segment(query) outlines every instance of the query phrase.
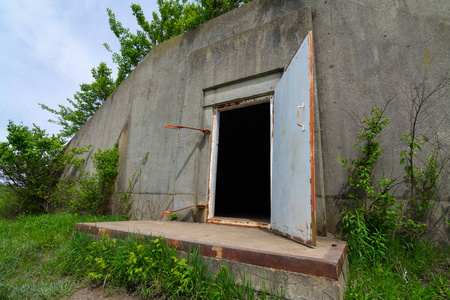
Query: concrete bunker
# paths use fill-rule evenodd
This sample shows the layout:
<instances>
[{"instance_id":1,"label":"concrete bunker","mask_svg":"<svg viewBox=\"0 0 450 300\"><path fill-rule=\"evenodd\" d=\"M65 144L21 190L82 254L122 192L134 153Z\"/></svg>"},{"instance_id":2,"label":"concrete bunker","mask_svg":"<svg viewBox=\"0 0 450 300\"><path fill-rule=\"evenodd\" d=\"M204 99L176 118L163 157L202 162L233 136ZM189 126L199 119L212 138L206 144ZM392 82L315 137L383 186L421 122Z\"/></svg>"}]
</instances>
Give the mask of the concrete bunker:
<instances>
[{"instance_id":1,"label":"concrete bunker","mask_svg":"<svg viewBox=\"0 0 450 300\"><path fill-rule=\"evenodd\" d=\"M260 19L250 6L268 12L267 7L259 5L257 1L239 11L256 16L251 22L234 20L233 14L224 15L155 47L71 141L81 146L88 144L101 149L107 148L109 144L118 141L121 152L117 190L124 190L136 164L145 152L150 152L133 192L132 215L138 219L161 219L161 212L191 208L178 212L178 220L267 228L311 246L315 245L315 185L323 181L315 179L314 100L314 79L312 17L310 8L303 7ZM185 127L203 129L204 133ZM325 220L321 218L318 222L323 224Z\"/></svg>"},{"instance_id":2,"label":"concrete bunker","mask_svg":"<svg viewBox=\"0 0 450 300\"><path fill-rule=\"evenodd\" d=\"M69 145L93 145L93 150L109 148L119 141L121 153L117 191L125 190L136 164L145 152L149 151L149 161L142 167L141 175L133 193L133 219L146 220L160 219L159 212L207 204L206 209L191 209L180 211L179 221L225 224L225 218L247 218L254 225L260 221L277 231L292 235L286 227L305 231L304 242L312 242L316 233L319 247L323 235L339 232L340 213L354 202L342 189L347 173L337 158L355 156L358 150L351 145L360 129L344 112L343 107L356 116L369 112L375 101L385 99L387 95L402 94L400 87L410 85L409 78L420 70L424 49L440 59L439 65L448 69L449 22L447 2L430 3L426 8L388 0L383 0L375 5L365 5L357 1L254 0L246 5L155 47L73 139ZM314 139L300 144L308 146L300 156L300 148L292 144L293 139L271 141L271 171L270 217L267 221L267 212L256 212L256 219L250 211L240 210L236 207L215 209L215 192L221 193L220 183L216 185L216 169L212 162L216 162L220 151L215 151L215 143L220 144L220 123L219 117L238 112L228 108L237 103L251 108L252 101L266 97L274 118L273 139L286 136L288 127L277 124L276 120L286 120L300 136ZM308 91L308 95L287 110L290 114L276 116L279 112L276 90L286 80L281 79L288 71L294 55L311 31L314 35L314 60L302 69L309 71L304 81L310 85L292 94ZM387 156L381 167L397 172L394 167L402 144L392 140L385 151ZM391 127L392 137L400 135L407 124L406 117L397 106ZM167 130L164 123L212 130L210 136L191 130ZM428 128L434 128L448 110L448 103L442 103ZM217 257L220 240L204 250L205 255ZM299 187L297 173L309 175L301 179L308 188L287 191L286 187ZM292 195L301 195L307 202L277 202L281 199L290 199ZM231 170L232 182L245 181L239 173ZM230 250L228 259L223 250L221 259L235 260L239 256ZM293 158L303 166L291 168L292 162L279 158ZM294 262L286 261L286 265L301 265L304 257ZM238 192L236 188L223 195L228 199ZM255 256L253 247L243 264ZM449 132L447 124L438 130L443 134ZM311 270L316 270L317 260L311 259ZM340 257L345 261L345 246L341 247ZM216 228L210 224L188 224L198 226ZM333 260L334 270L340 270L340 264ZM440 202L443 212L448 206L448 202ZM286 224L284 220L298 220L299 223ZM138 223L130 223L130 231L134 230ZM235 226L236 230L254 230ZM266 261L263 255L255 263ZM305 296L312 290L305 287ZM257 206L252 199L249 206ZM313 122L305 121L308 115ZM279 145L289 145L280 150ZM321 297L307 296L313 300ZM292 292L293 298L300 294Z\"/></svg>"},{"instance_id":3,"label":"concrete bunker","mask_svg":"<svg viewBox=\"0 0 450 300\"><path fill-rule=\"evenodd\" d=\"M448 69L449 62L448 49L448 3L437 2L427 6L427 10L406 3L394 5L388 0L384 0L376 5L364 5L358 2L341 1L254 0L246 5L155 47L74 137L69 146L93 145L92 150L110 148L118 140L121 154L117 190L124 191L140 158L148 151L149 159L133 192L133 219L158 219L160 212L201 204L210 204L212 190L211 179L211 158L214 134L206 136L193 131L166 130L164 124L182 125L210 129L214 128L214 109L219 106L255 98L273 95L277 84L298 48L309 32L314 32L314 92L314 148L314 175L309 179L315 183L311 196L316 214L316 223L307 221L311 228L314 224L319 236L338 232L343 207L351 207L354 201L347 196L344 188L346 172L337 158L355 156L358 150L351 145L360 129L343 112L347 109L357 117L369 112L375 101L386 99L388 95L402 94L402 87L409 86L411 77L422 69L423 51L427 50L440 60L435 69ZM449 124L440 122L447 110L447 103L442 102L436 110L436 118L431 118L425 129L445 135ZM385 150L387 156L381 167L391 167L395 176L402 169L393 165L402 146L400 142L391 142ZM214 217L214 207L209 206L209 212L194 209L186 213L180 213L180 220L207 222ZM398 117L392 120L390 136L399 137L407 124L407 117L398 104L393 108ZM443 213L448 207L448 200L437 203ZM282 213L286 215L297 210L311 212L302 208L292 208ZM92 171L92 164L88 158L85 170ZM307 113L307 109L300 108L299 114ZM270 223L274 222L272 205ZM448 185L448 178L442 181L443 186ZM228 213L218 208L219 215ZM300 103L290 110L296 112ZM308 220L303 214L299 219Z\"/></svg>"}]
</instances>

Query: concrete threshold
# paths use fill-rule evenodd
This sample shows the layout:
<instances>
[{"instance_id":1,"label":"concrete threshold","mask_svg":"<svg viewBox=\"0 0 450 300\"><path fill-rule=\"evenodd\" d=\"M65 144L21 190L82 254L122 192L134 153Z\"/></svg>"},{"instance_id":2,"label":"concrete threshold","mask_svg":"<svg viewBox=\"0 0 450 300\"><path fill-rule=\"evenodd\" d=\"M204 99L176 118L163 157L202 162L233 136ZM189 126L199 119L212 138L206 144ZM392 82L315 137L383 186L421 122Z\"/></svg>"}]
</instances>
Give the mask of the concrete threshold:
<instances>
[{"instance_id":1,"label":"concrete threshold","mask_svg":"<svg viewBox=\"0 0 450 300\"><path fill-rule=\"evenodd\" d=\"M317 244L316 248L310 248L264 229L199 223L156 221L126 221L120 222L84 223L75 225L75 229L97 235L108 235L112 237L124 236L130 233L146 236L163 237L169 245L175 246L181 251L187 251L197 246L201 255L266 267L328 278L338 280L344 264L346 255L346 243L329 238L317 237Z\"/></svg>"},{"instance_id":2,"label":"concrete threshold","mask_svg":"<svg viewBox=\"0 0 450 300\"><path fill-rule=\"evenodd\" d=\"M264 229L211 224L167 221L125 221L118 222L80 223L75 225L75 230L97 235L107 235L111 237L124 237L131 234L136 236L155 237L163 237L167 244L176 247L178 251L186 252L196 247L202 256L220 261L236 262L241 270L244 263L247 267L259 268L258 272L276 271L293 278L292 285L297 289L299 280L304 283L305 289L289 292L292 296L284 295L291 299L300 293L307 299L322 299L316 294L311 294L307 287L312 283L321 283L315 286L316 293L320 291L319 285L324 287L324 292L336 294L330 297L337 300L342 297L345 281L343 274L347 267L346 252L346 242L324 237L317 237L317 246L313 249Z\"/></svg>"}]
</instances>

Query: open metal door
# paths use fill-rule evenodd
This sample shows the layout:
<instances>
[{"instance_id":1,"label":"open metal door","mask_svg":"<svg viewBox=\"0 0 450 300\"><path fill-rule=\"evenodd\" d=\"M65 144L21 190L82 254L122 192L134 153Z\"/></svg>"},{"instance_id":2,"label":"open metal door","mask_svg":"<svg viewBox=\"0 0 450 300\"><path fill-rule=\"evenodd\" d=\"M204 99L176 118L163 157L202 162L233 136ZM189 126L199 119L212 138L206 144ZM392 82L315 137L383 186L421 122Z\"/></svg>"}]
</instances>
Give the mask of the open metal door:
<instances>
[{"instance_id":1,"label":"open metal door","mask_svg":"<svg viewBox=\"0 0 450 300\"><path fill-rule=\"evenodd\" d=\"M273 102L273 117L272 186L271 209L271 230L307 245L312 246L316 244L315 211L314 166L313 85L313 65L312 32L309 32L284 73L275 90Z\"/></svg>"}]
</instances>

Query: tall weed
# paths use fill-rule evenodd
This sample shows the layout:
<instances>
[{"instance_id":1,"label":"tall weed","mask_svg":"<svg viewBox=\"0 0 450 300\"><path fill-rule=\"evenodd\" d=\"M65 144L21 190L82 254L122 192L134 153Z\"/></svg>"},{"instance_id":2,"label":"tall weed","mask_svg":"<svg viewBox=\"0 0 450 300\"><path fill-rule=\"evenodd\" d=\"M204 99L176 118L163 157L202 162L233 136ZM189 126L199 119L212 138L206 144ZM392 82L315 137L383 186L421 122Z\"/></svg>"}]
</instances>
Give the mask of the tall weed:
<instances>
[{"instance_id":1,"label":"tall weed","mask_svg":"<svg viewBox=\"0 0 450 300\"><path fill-rule=\"evenodd\" d=\"M223 266L215 276L210 275L206 264L195 249L184 258L178 257L176 250L168 246L162 238L150 239L128 237L123 239L113 239L103 235L102 241L93 241L84 233L75 233L69 247L62 249L61 256L70 256L63 262L62 269L65 274L74 276L79 279L86 278L93 284L101 286L114 286L123 287L132 292L151 298L160 297L180 299L255 299L257 295L250 282L244 279L240 285L236 285L236 280L227 267Z\"/></svg>"},{"instance_id":2,"label":"tall weed","mask_svg":"<svg viewBox=\"0 0 450 300\"><path fill-rule=\"evenodd\" d=\"M450 260L448 254L421 237L426 227L424 218L432 206L430 202L438 198L436 187L439 177L439 161L438 148L431 152L428 156L427 162L420 166L416 164L416 156L421 152L424 141L405 133L401 139L407 146L407 150L401 151L400 164L404 167L405 173L403 182L388 178L374 179L373 169L383 152L380 146L379 135L389 123L389 119L383 115L385 110L373 107L371 118L363 120L363 132L358 135L359 142L354 145L359 147L361 155L358 159L340 159L349 172L348 181L351 192L348 197L355 199L356 209L345 209L342 214L342 234L347 238L350 267L345 298L350 299L450 299ZM406 188L405 199L399 199L390 192L396 185L402 185ZM405 201L411 213L405 212L403 205Z\"/></svg>"},{"instance_id":3,"label":"tall weed","mask_svg":"<svg viewBox=\"0 0 450 300\"><path fill-rule=\"evenodd\" d=\"M350 265L345 299L450 299L450 270L449 272L450 261L447 253L425 241L417 241L406 244L404 240L400 238L395 238L386 240L386 251L381 259L375 262L366 256L355 257L351 260Z\"/></svg>"}]
</instances>

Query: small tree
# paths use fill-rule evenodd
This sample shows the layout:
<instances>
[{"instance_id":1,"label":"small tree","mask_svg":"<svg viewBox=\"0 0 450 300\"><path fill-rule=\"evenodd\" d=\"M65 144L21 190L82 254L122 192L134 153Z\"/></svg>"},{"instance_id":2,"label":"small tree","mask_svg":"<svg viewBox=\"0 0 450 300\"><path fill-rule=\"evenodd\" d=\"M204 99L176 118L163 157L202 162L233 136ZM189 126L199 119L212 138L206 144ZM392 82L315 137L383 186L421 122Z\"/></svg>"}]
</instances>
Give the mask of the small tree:
<instances>
[{"instance_id":1,"label":"small tree","mask_svg":"<svg viewBox=\"0 0 450 300\"><path fill-rule=\"evenodd\" d=\"M112 70L107 67L106 63L102 62L99 66L91 70L93 78L96 79L90 84L80 84L80 91L74 94L74 100L67 99L73 108L59 104L59 111L51 108L43 104L40 104L41 108L49 111L58 116L58 120L50 120L48 121L63 126L60 135L65 138L69 138L75 134L86 122L112 93L116 87L111 76Z\"/></svg>"},{"instance_id":2,"label":"small tree","mask_svg":"<svg viewBox=\"0 0 450 300\"><path fill-rule=\"evenodd\" d=\"M404 166L405 173L404 180L409 208L411 210L412 218L417 221L426 222L427 213L433 206L432 202L438 199L438 182L443 173L448 172L446 169L450 156L447 149L443 147L441 138L437 133L439 125L435 129L435 134L431 133L430 130L424 135L422 125L424 122L436 117L437 104L443 101L448 101L448 93L450 89L450 71L448 71L440 77L435 84L432 84L430 76L431 65L429 52L425 51L423 64L425 68L423 78L413 81L406 92L406 103L405 108L409 116L410 130L404 133L401 139L407 146L401 152L401 159L400 163ZM425 160L418 154L422 152L424 148L432 149L427 155ZM440 124L444 124L450 113L447 111Z\"/></svg>"},{"instance_id":3,"label":"small tree","mask_svg":"<svg viewBox=\"0 0 450 300\"><path fill-rule=\"evenodd\" d=\"M410 127L409 131L402 134L400 141L404 143L404 148L401 152L399 165L404 168L403 179L382 178L375 182L373 168L383 153L378 137L383 128L389 124L389 120L385 115L386 107L392 99L388 101L383 109L374 107L372 111L372 118L362 120L363 132L358 134L359 142L354 145L360 147L360 157L355 159L339 159L350 172L347 180L352 192L348 196L356 201L357 206L355 210L345 210L342 214L343 230L349 240L350 254L362 254L358 250L371 248L375 252L374 256L381 257L384 245L385 237L394 236L400 231L402 236L412 240L420 238L428 228L430 213L435 203L439 198L438 184L440 178L447 170L446 165L450 159L441 144L440 138L436 134L436 143L431 142L432 134L428 132L428 137L420 134L420 123L436 115L435 107L439 101L446 101L450 85L450 72L445 73L434 85L429 83L428 67L422 79L414 81L410 86L406 99L406 105L409 116ZM393 195L394 187L400 187L404 189L404 194L399 198ZM445 212L434 226L445 220ZM424 150L431 147L431 151L425 154ZM405 210L402 204L407 204Z\"/></svg>"},{"instance_id":4,"label":"small tree","mask_svg":"<svg viewBox=\"0 0 450 300\"><path fill-rule=\"evenodd\" d=\"M21 124L17 125L10 121L7 127L8 132L7 141L0 143L0 178L9 188L16 197L18 206L16 213L32 213L47 212L51 210L50 196L59 179L61 173L65 167L69 162L80 164L74 157L74 156L83 152L83 149L69 149L66 153L64 142L61 138L53 135L49 137L44 131L34 124L31 129Z\"/></svg>"},{"instance_id":5,"label":"small tree","mask_svg":"<svg viewBox=\"0 0 450 300\"><path fill-rule=\"evenodd\" d=\"M74 100L68 99L70 106L59 105L59 110L40 104L42 109L49 111L57 116L57 120L48 120L63 127L60 134L65 138L70 138L80 129L117 87L155 46L211 19L251 1L252 0L196 0L196 3L191 3L186 0L157 0L159 14L153 13L151 22L147 21L140 5L135 4L131 5L132 12L142 30L137 30L136 34L131 33L129 29L123 26L121 22L117 21L113 12L107 8L110 28L120 42L120 52L113 52L105 42L104 47L112 53L113 61L118 67L118 75L115 80L111 77L112 72L103 61L98 67L91 69L94 80L91 84L80 84L80 91L74 94Z\"/></svg>"}]
</instances>

